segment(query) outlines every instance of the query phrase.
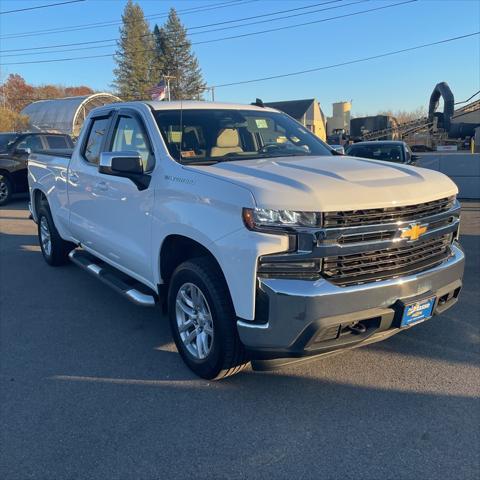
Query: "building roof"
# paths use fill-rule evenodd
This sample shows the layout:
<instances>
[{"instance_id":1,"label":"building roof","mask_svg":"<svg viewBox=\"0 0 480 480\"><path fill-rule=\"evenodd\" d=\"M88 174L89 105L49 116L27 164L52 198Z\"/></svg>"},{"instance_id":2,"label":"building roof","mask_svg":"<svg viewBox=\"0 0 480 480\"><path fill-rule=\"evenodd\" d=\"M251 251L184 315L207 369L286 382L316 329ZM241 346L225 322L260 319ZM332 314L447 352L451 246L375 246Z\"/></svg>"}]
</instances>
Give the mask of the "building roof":
<instances>
[{"instance_id":1,"label":"building roof","mask_svg":"<svg viewBox=\"0 0 480 480\"><path fill-rule=\"evenodd\" d=\"M118 97L108 93L96 93L85 96L79 96L37 101L26 106L21 113L28 116L31 128L39 131L44 130L54 131L77 136L86 117L92 109L103 105L121 101Z\"/></svg>"},{"instance_id":2,"label":"building roof","mask_svg":"<svg viewBox=\"0 0 480 480\"><path fill-rule=\"evenodd\" d=\"M306 99L302 100L296 100L273 102L265 103L265 105L276 109L284 112L296 119L300 119L307 111L315 100L316 99Z\"/></svg>"}]
</instances>

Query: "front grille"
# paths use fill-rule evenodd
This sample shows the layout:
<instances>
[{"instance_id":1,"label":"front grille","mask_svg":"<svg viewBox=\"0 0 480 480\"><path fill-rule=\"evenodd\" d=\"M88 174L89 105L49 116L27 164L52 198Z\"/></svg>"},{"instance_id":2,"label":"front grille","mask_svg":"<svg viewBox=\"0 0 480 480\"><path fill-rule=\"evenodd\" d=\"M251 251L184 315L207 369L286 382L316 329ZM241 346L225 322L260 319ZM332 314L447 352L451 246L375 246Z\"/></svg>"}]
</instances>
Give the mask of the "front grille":
<instances>
[{"instance_id":1,"label":"front grille","mask_svg":"<svg viewBox=\"0 0 480 480\"><path fill-rule=\"evenodd\" d=\"M420 241L398 247L370 251L362 253L356 253L339 256L324 257L322 274L335 284L344 286L382 280L417 273L429 269L445 260L451 253L450 246L453 235L449 234L425 241Z\"/></svg>"},{"instance_id":2,"label":"front grille","mask_svg":"<svg viewBox=\"0 0 480 480\"><path fill-rule=\"evenodd\" d=\"M420 204L400 207L391 207L375 209L367 209L346 211L328 212L324 213L323 217L324 221L324 227L346 227L379 224L392 223L400 221L417 221L423 218L447 211L453 206L455 197L449 197Z\"/></svg>"},{"instance_id":3,"label":"front grille","mask_svg":"<svg viewBox=\"0 0 480 480\"><path fill-rule=\"evenodd\" d=\"M338 243L342 245L356 244L357 243L382 241L395 239L398 235L398 230L380 230L376 231L356 234L343 234L338 239ZM450 217L427 223L429 231L449 226L455 219L454 215Z\"/></svg>"}]
</instances>

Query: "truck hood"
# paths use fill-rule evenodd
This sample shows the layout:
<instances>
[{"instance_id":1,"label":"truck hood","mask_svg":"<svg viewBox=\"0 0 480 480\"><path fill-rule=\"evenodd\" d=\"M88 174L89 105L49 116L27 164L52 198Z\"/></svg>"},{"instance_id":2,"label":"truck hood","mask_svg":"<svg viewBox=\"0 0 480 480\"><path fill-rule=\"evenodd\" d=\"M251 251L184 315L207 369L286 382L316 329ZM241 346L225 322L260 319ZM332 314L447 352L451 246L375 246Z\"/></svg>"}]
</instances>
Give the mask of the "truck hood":
<instances>
[{"instance_id":1,"label":"truck hood","mask_svg":"<svg viewBox=\"0 0 480 480\"><path fill-rule=\"evenodd\" d=\"M446 176L433 170L380 161L344 156L306 156L304 157L281 157L273 159L264 159L221 162L211 166L188 167L244 187L250 190L258 207L265 208L316 211L350 210L360 208L378 208L417 204L453 195L458 192L456 185Z\"/></svg>"}]
</instances>

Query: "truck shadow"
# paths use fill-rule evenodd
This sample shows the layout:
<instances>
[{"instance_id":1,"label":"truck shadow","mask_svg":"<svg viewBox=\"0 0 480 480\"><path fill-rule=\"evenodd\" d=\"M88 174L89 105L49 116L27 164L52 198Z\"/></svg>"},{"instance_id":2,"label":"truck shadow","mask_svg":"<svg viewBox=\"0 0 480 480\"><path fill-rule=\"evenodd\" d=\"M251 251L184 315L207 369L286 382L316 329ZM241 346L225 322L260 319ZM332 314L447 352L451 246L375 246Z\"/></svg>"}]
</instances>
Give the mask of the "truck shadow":
<instances>
[{"instance_id":1,"label":"truck shadow","mask_svg":"<svg viewBox=\"0 0 480 480\"><path fill-rule=\"evenodd\" d=\"M51 413L44 419L32 418L28 438L32 445L54 439L59 458L68 473L81 472L87 478L98 478L98 449L101 445L101 463L109 478L125 478L121 473L131 465L130 460L134 455L136 478L273 478L277 479L306 478L367 478L378 479L401 478L475 478L477 454L470 449L478 441L478 428L466 412L475 412L479 402L470 396L402 391L403 385L387 389L279 374L269 376L245 374L217 384L198 381L133 381L126 379L51 377L37 389L43 394L35 407ZM4 455L12 469L36 469L40 456L34 448L20 463L17 436L5 446ZM161 468L161 475L149 476L150 468ZM75 453L83 446L81 458ZM55 392L54 398L47 392Z\"/></svg>"}]
</instances>

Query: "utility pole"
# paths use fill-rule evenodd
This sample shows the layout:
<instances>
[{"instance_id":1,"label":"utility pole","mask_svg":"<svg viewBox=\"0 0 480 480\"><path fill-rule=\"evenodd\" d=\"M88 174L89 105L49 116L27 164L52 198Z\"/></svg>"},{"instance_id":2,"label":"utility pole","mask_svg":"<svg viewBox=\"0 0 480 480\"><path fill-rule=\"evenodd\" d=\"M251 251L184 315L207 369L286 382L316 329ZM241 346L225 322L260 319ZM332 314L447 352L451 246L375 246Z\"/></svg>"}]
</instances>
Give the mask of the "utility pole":
<instances>
[{"instance_id":1,"label":"utility pole","mask_svg":"<svg viewBox=\"0 0 480 480\"><path fill-rule=\"evenodd\" d=\"M3 73L1 67L0 68L0 83L2 86L2 100L3 108L6 109L7 100L6 95L5 82L4 84L3 77Z\"/></svg>"},{"instance_id":2,"label":"utility pole","mask_svg":"<svg viewBox=\"0 0 480 480\"><path fill-rule=\"evenodd\" d=\"M170 84L170 80L173 80L177 78L175 76L165 75L164 75L163 79L167 82L168 98L169 103L171 100Z\"/></svg>"},{"instance_id":3,"label":"utility pole","mask_svg":"<svg viewBox=\"0 0 480 480\"><path fill-rule=\"evenodd\" d=\"M210 91L211 96L211 100L212 102L215 101L215 87L213 86L210 87L206 86L205 88L204 86L204 91Z\"/></svg>"}]
</instances>

